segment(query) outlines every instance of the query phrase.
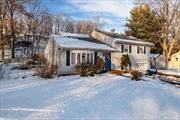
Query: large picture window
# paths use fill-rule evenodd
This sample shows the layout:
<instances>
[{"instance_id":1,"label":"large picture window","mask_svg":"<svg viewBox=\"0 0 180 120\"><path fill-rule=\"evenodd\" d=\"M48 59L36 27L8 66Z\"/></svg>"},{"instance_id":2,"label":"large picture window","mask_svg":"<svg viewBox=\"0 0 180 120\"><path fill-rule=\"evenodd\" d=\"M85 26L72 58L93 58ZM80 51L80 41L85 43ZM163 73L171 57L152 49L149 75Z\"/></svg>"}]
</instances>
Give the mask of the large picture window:
<instances>
[{"instance_id":1,"label":"large picture window","mask_svg":"<svg viewBox=\"0 0 180 120\"><path fill-rule=\"evenodd\" d=\"M94 54L91 52L84 53L86 52L82 53L78 52L72 52L71 55L71 65L78 65L83 63L84 64L93 64L94 58Z\"/></svg>"}]
</instances>

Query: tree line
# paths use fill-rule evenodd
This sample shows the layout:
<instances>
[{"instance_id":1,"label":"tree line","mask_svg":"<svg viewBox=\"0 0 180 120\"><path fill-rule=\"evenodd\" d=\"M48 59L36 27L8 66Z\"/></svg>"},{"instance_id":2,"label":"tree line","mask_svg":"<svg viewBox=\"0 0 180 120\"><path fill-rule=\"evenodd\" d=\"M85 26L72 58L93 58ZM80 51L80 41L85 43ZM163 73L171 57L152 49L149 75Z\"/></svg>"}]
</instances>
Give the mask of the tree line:
<instances>
[{"instance_id":1,"label":"tree line","mask_svg":"<svg viewBox=\"0 0 180 120\"><path fill-rule=\"evenodd\" d=\"M95 17L91 19L87 20L81 20L77 21L73 20L70 16L66 16L62 14L52 15L48 9L42 5L41 0L0 0L0 49L2 52L2 57L4 60L4 52L5 46L9 45L11 52L11 58L15 58L15 43L19 35L26 35L25 40L31 42L31 57L35 54L37 50L36 50L39 45L42 36L48 36L53 33L54 34L58 34L62 31L74 33L78 33L87 34L93 31L94 30L99 30L101 29L103 24L101 24L100 19L100 17Z\"/></svg>"}]
</instances>

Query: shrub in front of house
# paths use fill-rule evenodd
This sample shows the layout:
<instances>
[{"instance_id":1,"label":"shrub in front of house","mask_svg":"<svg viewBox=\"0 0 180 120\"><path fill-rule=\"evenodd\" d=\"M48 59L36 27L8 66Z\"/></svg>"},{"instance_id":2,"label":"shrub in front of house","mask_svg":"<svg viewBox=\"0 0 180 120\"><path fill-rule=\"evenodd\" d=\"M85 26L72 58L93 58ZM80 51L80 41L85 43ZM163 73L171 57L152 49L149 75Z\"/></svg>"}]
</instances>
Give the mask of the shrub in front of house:
<instances>
[{"instance_id":1,"label":"shrub in front of house","mask_svg":"<svg viewBox=\"0 0 180 120\"><path fill-rule=\"evenodd\" d=\"M96 73L101 73L103 71L105 64L104 60L100 57L97 58L97 63L95 65Z\"/></svg>"},{"instance_id":2,"label":"shrub in front of house","mask_svg":"<svg viewBox=\"0 0 180 120\"><path fill-rule=\"evenodd\" d=\"M81 76L94 76L96 72L95 66L90 64L79 64L81 65L76 65L76 74L79 74Z\"/></svg>"},{"instance_id":3,"label":"shrub in front of house","mask_svg":"<svg viewBox=\"0 0 180 120\"><path fill-rule=\"evenodd\" d=\"M137 81L141 79L141 73L139 71L133 70L130 72L132 76L132 80L136 80Z\"/></svg>"},{"instance_id":4,"label":"shrub in front of house","mask_svg":"<svg viewBox=\"0 0 180 120\"><path fill-rule=\"evenodd\" d=\"M57 73L57 66L53 65L49 65L43 64L44 65L40 65L36 68L35 73L36 75L41 77L42 78L53 78L51 77Z\"/></svg>"},{"instance_id":5,"label":"shrub in front of house","mask_svg":"<svg viewBox=\"0 0 180 120\"><path fill-rule=\"evenodd\" d=\"M121 61L121 66L124 70L125 69L126 72L128 69L127 67L129 66L129 70L131 70L131 61L128 54L124 54L123 56L122 54Z\"/></svg>"}]
</instances>

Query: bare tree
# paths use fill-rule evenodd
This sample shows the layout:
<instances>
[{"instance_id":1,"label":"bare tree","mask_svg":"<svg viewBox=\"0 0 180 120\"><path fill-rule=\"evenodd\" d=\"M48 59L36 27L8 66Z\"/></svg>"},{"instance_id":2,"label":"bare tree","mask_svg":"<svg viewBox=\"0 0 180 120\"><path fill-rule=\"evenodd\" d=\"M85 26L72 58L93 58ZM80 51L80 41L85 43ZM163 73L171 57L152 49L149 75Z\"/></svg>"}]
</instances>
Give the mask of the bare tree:
<instances>
[{"instance_id":1,"label":"bare tree","mask_svg":"<svg viewBox=\"0 0 180 120\"><path fill-rule=\"evenodd\" d=\"M171 52L173 48L174 44L177 40L176 34L178 33L178 29L180 26L180 1L178 0L144 0L137 0L137 3L140 4L148 4L153 8L156 13L161 19L162 26L162 30L160 31L161 35L161 40L162 38L161 44L163 51L163 55L165 58L166 69L168 66L168 60L171 54Z\"/></svg>"},{"instance_id":2,"label":"bare tree","mask_svg":"<svg viewBox=\"0 0 180 120\"><path fill-rule=\"evenodd\" d=\"M55 34L61 33L60 32L63 28L63 23L64 23L63 19L63 15L59 14L57 14L54 18L54 22Z\"/></svg>"},{"instance_id":3,"label":"bare tree","mask_svg":"<svg viewBox=\"0 0 180 120\"><path fill-rule=\"evenodd\" d=\"M74 24L72 19L70 19L72 18L68 16L65 21L65 32L68 32L73 33L74 31Z\"/></svg>"},{"instance_id":4,"label":"bare tree","mask_svg":"<svg viewBox=\"0 0 180 120\"><path fill-rule=\"evenodd\" d=\"M76 25L77 33L86 34L88 34L95 30L101 30L103 26L103 25L100 21L100 17L96 17L91 20L84 20L78 21Z\"/></svg>"}]
</instances>

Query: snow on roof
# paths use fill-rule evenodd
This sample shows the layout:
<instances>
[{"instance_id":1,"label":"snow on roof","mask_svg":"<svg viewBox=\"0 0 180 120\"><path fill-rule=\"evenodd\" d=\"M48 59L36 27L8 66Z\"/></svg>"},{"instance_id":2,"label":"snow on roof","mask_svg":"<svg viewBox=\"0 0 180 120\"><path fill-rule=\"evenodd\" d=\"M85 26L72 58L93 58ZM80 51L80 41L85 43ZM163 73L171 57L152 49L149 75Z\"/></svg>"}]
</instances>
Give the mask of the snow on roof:
<instances>
[{"instance_id":1,"label":"snow on roof","mask_svg":"<svg viewBox=\"0 0 180 120\"><path fill-rule=\"evenodd\" d=\"M115 41L117 43L121 43L128 44L126 43L131 44L139 45L148 46L152 46L150 47L154 46L154 44L149 42L141 41L130 40L128 39L129 40L116 38Z\"/></svg>"},{"instance_id":2,"label":"snow on roof","mask_svg":"<svg viewBox=\"0 0 180 120\"><path fill-rule=\"evenodd\" d=\"M130 44L143 45L150 46L154 46L154 44L150 42L145 41L145 40L140 39L130 36L128 36L124 34L115 33L111 32L101 31L97 31L112 38L114 38L115 42L120 43L128 44L126 43Z\"/></svg>"},{"instance_id":3,"label":"snow on roof","mask_svg":"<svg viewBox=\"0 0 180 120\"><path fill-rule=\"evenodd\" d=\"M150 54L150 57L152 58L156 58L161 55L159 54Z\"/></svg>"},{"instance_id":4,"label":"snow on roof","mask_svg":"<svg viewBox=\"0 0 180 120\"><path fill-rule=\"evenodd\" d=\"M56 35L51 35L57 43L58 44L62 47L64 48L73 49L93 49L98 50L113 51L117 51L117 50L105 44L97 43L84 40L73 37L62 36Z\"/></svg>"},{"instance_id":5,"label":"snow on roof","mask_svg":"<svg viewBox=\"0 0 180 120\"><path fill-rule=\"evenodd\" d=\"M87 34L80 34L72 33L64 32L60 32L60 35L63 36L73 37L84 38L89 38L89 35Z\"/></svg>"}]
</instances>

